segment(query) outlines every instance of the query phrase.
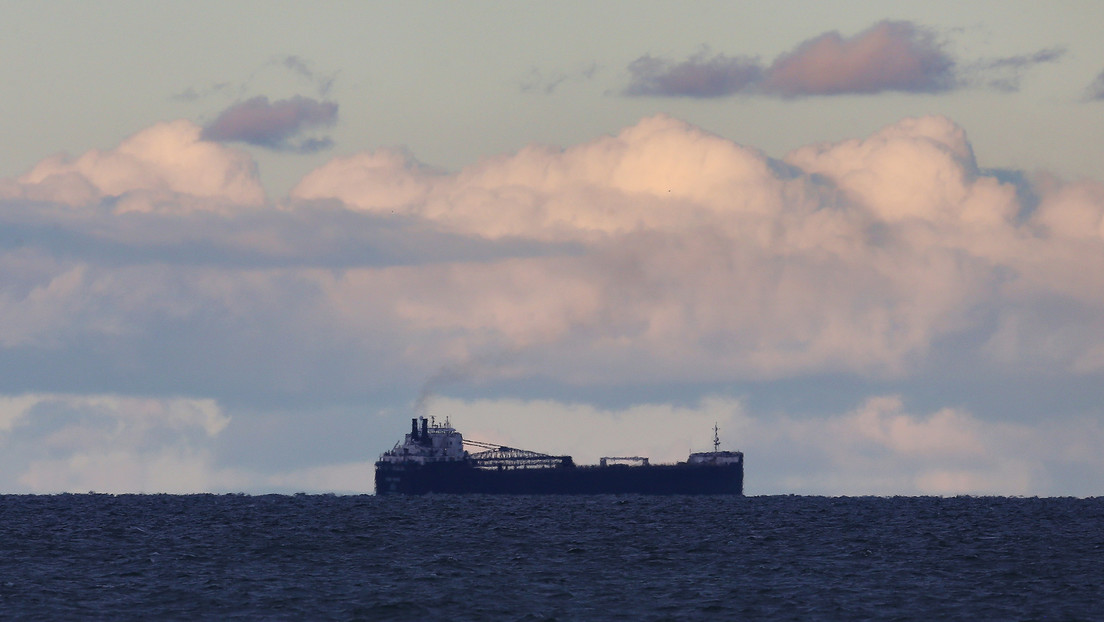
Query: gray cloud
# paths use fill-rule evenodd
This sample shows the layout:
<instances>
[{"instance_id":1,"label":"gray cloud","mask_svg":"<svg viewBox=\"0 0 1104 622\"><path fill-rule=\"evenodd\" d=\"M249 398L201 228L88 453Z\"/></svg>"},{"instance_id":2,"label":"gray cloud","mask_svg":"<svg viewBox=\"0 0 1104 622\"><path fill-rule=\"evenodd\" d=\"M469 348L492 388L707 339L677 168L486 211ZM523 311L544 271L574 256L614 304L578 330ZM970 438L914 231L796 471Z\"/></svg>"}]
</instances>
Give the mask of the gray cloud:
<instances>
[{"instance_id":1,"label":"gray cloud","mask_svg":"<svg viewBox=\"0 0 1104 622\"><path fill-rule=\"evenodd\" d=\"M962 68L958 80L964 86L979 86L1000 91L1011 92L1018 91L1025 71L1039 64L1054 63L1060 61L1066 54L1065 48L1055 47L1037 51L1033 54L1019 55L989 60L977 61Z\"/></svg>"},{"instance_id":2,"label":"gray cloud","mask_svg":"<svg viewBox=\"0 0 1104 622\"><path fill-rule=\"evenodd\" d=\"M995 69L1009 68L1020 69L1043 63L1058 62L1066 53L1065 47L1055 47L1041 50L1033 54L1027 55L1020 55L1001 58L988 63L989 67Z\"/></svg>"},{"instance_id":3,"label":"gray cloud","mask_svg":"<svg viewBox=\"0 0 1104 622\"><path fill-rule=\"evenodd\" d=\"M214 83L207 86L201 87L190 86L172 95L171 99L184 102L194 102L216 94L226 92L234 88L230 83L226 82Z\"/></svg>"},{"instance_id":4,"label":"gray cloud","mask_svg":"<svg viewBox=\"0 0 1104 622\"><path fill-rule=\"evenodd\" d=\"M1104 99L1104 71L1102 71L1089 85L1086 91L1086 97L1090 100L1100 101Z\"/></svg>"},{"instance_id":5,"label":"gray cloud","mask_svg":"<svg viewBox=\"0 0 1104 622\"><path fill-rule=\"evenodd\" d=\"M328 95L333 86L337 74L323 74L313 69L310 62L296 55L290 55L279 61L282 66L293 72L306 80L315 86L319 96L324 97Z\"/></svg>"},{"instance_id":6,"label":"gray cloud","mask_svg":"<svg viewBox=\"0 0 1104 622\"><path fill-rule=\"evenodd\" d=\"M228 269L315 268L338 270L373 267L414 266L437 262L492 261L512 257L534 257L575 252L577 247L570 244L548 244L517 238L490 241L430 227L415 219L350 210L336 201L301 202L276 210L211 213L113 213L119 202L109 198L97 206L79 213L50 204L28 201L0 201L0 254L29 248L64 261L79 261L117 268L150 264Z\"/></svg>"},{"instance_id":7,"label":"gray cloud","mask_svg":"<svg viewBox=\"0 0 1104 622\"><path fill-rule=\"evenodd\" d=\"M531 68L527 75L517 81L517 86L522 93L538 93L548 95L555 93L561 86L567 83L577 83L591 80L599 70L597 63L591 63L568 71L546 71L536 67Z\"/></svg>"},{"instance_id":8,"label":"gray cloud","mask_svg":"<svg viewBox=\"0 0 1104 622\"><path fill-rule=\"evenodd\" d=\"M296 141L296 136L307 129L332 125L337 121L338 104L299 96L288 99L271 102L265 96L258 96L227 108L203 130L203 139L219 142L242 142L275 150L308 153L331 147L333 141L328 138L306 138Z\"/></svg>"},{"instance_id":9,"label":"gray cloud","mask_svg":"<svg viewBox=\"0 0 1104 622\"><path fill-rule=\"evenodd\" d=\"M680 63L647 55L630 62L628 69L632 77L629 85L624 91L627 96L680 96L706 98L721 97L738 93L758 83L762 78L763 70L757 59L746 57L729 57L722 54L711 55L705 50Z\"/></svg>"},{"instance_id":10,"label":"gray cloud","mask_svg":"<svg viewBox=\"0 0 1104 622\"><path fill-rule=\"evenodd\" d=\"M332 89L339 72L324 73L313 68L310 61L297 55L289 55L270 59L252 70L244 79L211 83L202 86L190 85L171 95L171 99L184 102L193 102L216 96L241 97L253 90L254 83L258 78L274 69L284 72L288 72L310 87L321 98L327 97Z\"/></svg>"}]
</instances>

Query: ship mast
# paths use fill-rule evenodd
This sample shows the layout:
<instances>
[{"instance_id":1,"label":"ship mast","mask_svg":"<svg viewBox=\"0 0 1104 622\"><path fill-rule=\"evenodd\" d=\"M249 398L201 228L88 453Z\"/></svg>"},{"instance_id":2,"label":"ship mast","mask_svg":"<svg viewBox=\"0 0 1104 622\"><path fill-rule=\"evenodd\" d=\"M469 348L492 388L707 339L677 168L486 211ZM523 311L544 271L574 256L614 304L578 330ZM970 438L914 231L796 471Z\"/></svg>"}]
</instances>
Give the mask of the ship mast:
<instances>
[{"instance_id":1,"label":"ship mast","mask_svg":"<svg viewBox=\"0 0 1104 622\"><path fill-rule=\"evenodd\" d=\"M714 437L713 441L714 451L715 452L719 451L719 447L720 443L719 438L719 431L718 427L717 422L715 422L714 429Z\"/></svg>"}]
</instances>

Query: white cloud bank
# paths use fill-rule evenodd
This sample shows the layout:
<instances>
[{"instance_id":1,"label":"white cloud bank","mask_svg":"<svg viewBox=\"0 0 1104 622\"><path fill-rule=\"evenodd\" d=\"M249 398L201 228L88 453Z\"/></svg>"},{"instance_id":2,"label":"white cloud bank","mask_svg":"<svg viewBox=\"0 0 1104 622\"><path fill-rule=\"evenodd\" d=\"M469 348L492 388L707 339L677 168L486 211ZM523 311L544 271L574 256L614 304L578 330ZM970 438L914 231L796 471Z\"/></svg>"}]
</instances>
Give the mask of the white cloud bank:
<instances>
[{"instance_id":1,"label":"white cloud bank","mask_svg":"<svg viewBox=\"0 0 1104 622\"><path fill-rule=\"evenodd\" d=\"M213 467L205 442L225 429L229 421L213 400L136 398L113 395L80 395L29 394L0 397L0 438L5 446L4 469L18 476L7 480L8 487L15 483L21 491L40 493L72 491L123 492L191 492L204 490L211 484Z\"/></svg>"},{"instance_id":2,"label":"white cloud bank","mask_svg":"<svg viewBox=\"0 0 1104 622\"><path fill-rule=\"evenodd\" d=\"M1104 365L1104 184L980 168L964 130L944 117L906 119L865 138L801 147L778 161L672 118L657 115L611 136L563 149L535 146L487 160L452 174L429 170L401 152L387 150L337 158L304 177L285 202L265 202L252 161L241 151L200 139L200 128L183 120L143 130L114 149L46 160L22 177L0 181L0 356L4 394L194 396L241 405L254 418L273 402L340 404L383 411L414 397L441 369L460 382L508 395L518 387L544 386L552 403L573 404L582 390L624 397L657 384L691 392L702 386L770 387L832 376L868 382L870 400L854 414L755 413L765 437L796 442L831 431L841 447L880 446L856 464L832 456L787 480L778 475L799 461L777 462L750 480L797 492L1040 492L1062 488L1031 463L1000 461L1021 450L1024 434L1080 429L1101 418L1099 379ZM126 473L188 472L181 487L357 486L355 471L403 430L403 414L378 423L376 445L337 456L324 451L332 437L313 437L314 464L256 472L204 451L214 442L165 446L153 457L132 453L63 451L10 467L34 490L85 488L76 472L100 473L123 488L161 485ZM996 406L964 410L951 401L927 415L907 414L908 397L941 379L977 377L972 404L998 403L1007 390L1030 383L1080 387L1046 410L1010 418ZM953 428L975 435L978 456L942 473L910 467L910 447L937 447ZM680 422L695 415L659 404L657 420ZM15 419L0 414L0 433L14 443ZM903 402L888 409L877 395L900 395ZM1059 434L1044 459L1061 460ZM757 438L740 442L752 464ZM1098 462L1072 462L1101 476ZM43 436L19 441L45 448ZM872 482L864 472L888 474Z\"/></svg>"},{"instance_id":3,"label":"white cloud bank","mask_svg":"<svg viewBox=\"0 0 1104 622\"><path fill-rule=\"evenodd\" d=\"M133 493L168 493L229 492L246 490L291 492L305 490L350 493L372 490L372 460L265 472L220 465L217 456L218 437L232 421L214 400L179 398L140 398L111 395L26 394L17 396L0 396L0 446L5 450L0 462L8 476L3 479L5 491L41 494L64 492Z\"/></svg>"}]
</instances>

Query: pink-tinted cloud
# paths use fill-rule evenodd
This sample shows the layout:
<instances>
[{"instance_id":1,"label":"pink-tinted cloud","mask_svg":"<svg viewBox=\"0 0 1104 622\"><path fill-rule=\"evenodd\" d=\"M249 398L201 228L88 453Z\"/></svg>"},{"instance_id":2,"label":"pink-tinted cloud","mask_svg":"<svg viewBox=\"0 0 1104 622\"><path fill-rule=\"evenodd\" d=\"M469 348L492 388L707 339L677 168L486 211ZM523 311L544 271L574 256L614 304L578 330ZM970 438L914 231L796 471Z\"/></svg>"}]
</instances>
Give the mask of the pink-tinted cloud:
<instances>
[{"instance_id":1,"label":"pink-tinted cloud","mask_svg":"<svg viewBox=\"0 0 1104 622\"><path fill-rule=\"evenodd\" d=\"M1025 55L963 63L953 57L935 31L907 21L883 21L849 38L835 31L825 33L804 42L766 66L753 57L696 54L682 63L646 55L634 61L627 67L632 79L623 94L637 96L678 96L708 98L738 94L761 95L786 98L887 92L936 93L973 86L1005 91L1017 91L1023 72L1034 65L1058 61L1064 54L1064 48L1052 48Z\"/></svg>"},{"instance_id":2,"label":"pink-tinted cloud","mask_svg":"<svg viewBox=\"0 0 1104 622\"><path fill-rule=\"evenodd\" d=\"M203 139L219 142L242 142L275 150L308 153L331 147L333 141L328 138L303 138L296 140L302 132L308 129L333 125L337 121L338 104L299 96L288 99L271 102L265 96L258 96L227 108L203 130Z\"/></svg>"},{"instance_id":3,"label":"pink-tinted cloud","mask_svg":"<svg viewBox=\"0 0 1104 622\"><path fill-rule=\"evenodd\" d=\"M954 87L954 62L931 31L907 22L884 21L850 38L844 38L837 32L829 32L801 44L793 51L776 59L769 69L761 87L766 92L786 97L810 95L833 95L845 93L875 93L884 91L939 92Z\"/></svg>"}]
</instances>

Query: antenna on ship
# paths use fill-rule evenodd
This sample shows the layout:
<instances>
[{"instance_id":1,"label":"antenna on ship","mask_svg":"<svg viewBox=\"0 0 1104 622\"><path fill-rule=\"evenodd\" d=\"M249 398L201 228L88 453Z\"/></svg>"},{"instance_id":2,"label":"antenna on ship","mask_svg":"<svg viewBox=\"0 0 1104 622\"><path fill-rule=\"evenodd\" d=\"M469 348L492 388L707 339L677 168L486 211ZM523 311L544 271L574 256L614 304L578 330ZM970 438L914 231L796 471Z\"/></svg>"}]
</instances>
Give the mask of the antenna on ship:
<instances>
[{"instance_id":1,"label":"antenna on ship","mask_svg":"<svg viewBox=\"0 0 1104 622\"><path fill-rule=\"evenodd\" d=\"M719 438L719 429L716 421L714 427L714 438L713 440L714 452L720 451L719 450L720 443Z\"/></svg>"}]
</instances>

